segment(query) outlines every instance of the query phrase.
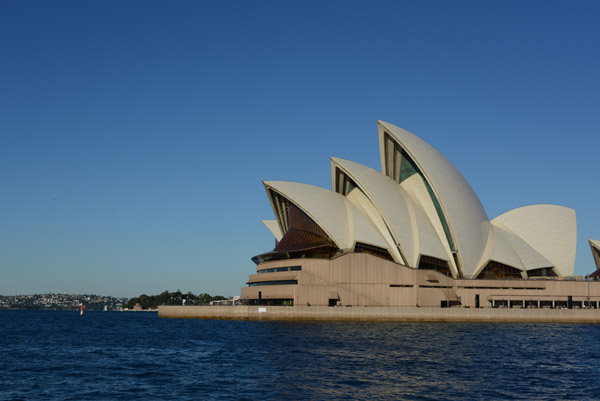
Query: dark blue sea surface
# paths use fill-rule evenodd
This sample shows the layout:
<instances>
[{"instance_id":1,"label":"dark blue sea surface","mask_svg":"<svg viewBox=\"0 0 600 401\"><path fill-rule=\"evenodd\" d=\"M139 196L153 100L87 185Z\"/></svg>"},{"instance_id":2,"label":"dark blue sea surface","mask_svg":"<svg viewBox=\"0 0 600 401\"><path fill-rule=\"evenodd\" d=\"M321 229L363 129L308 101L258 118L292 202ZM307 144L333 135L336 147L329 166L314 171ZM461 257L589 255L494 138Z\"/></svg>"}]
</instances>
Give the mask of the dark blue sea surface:
<instances>
[{"instance_id":1,"label":"dark blue sea surface","mask_svg":"<svg viewBox=\"0 0 600 401\"><path fill-rule=\"evenodd\" d=\"M159 319L155 313L133 312L86 312L82 318L77 311L0 311L0 400L204 400L208 399L237 400L405 399L410 400L477 400L494 399L545 400L600 400L600 326L547 324L353 323L316 322L290 323Z\"/></svg>"}]
</instances>

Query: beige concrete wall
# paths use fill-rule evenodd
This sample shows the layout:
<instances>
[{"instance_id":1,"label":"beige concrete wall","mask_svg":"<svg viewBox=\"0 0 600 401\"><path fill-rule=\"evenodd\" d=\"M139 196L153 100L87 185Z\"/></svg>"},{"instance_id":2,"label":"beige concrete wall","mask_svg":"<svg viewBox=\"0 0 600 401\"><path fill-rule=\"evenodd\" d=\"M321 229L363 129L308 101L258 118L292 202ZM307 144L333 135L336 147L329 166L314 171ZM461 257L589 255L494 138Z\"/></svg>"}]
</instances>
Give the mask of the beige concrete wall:
<instances>
[{"instance_id":1,"label":"beige concrete wall","mask_svg":"<svg viewBox=\"0 0 600 401\"><path fill-rule=\"evenodd\" d=\"M158 316L162 318L178 318L279 321L283 320L296 321L322 320L329 321L419 321L442 322L527 322L550 323L600 323L600 310L588 309L584 310L550 309L497 309L400 307L369 307L271 306L262 307L254 306L160 306Z\"/></svg>"},{"instance_id":2,"label":"beige concrete wall","mask_svg":"<svg viewBox=\"0 0 600 401\"><path fill-rule=\"evenodd\" d=\"M319 259L300 259L263 263L259 265L258 269L298 265L302 266L302 271L254 274L250 276L249 282L268 280L283 280L294 279L298 280L298 285L279 285L246 287L242 288L242 299L257 299L259 290L264 300L279 298L294 299L294 305L328 306L330 298L339 298L343 306L399 306L440 307L442 300L460 301L464 307L475 307L475 296L479 295L481 308L491 307L493 300L529 301L546 300L567 301L567 296L572 296L574 302L580 302L588 299L593 302L600 301L600 281L591 282L559 279L473 280L453 279L431 270L416 270L367 254L350 253L331 260Z\"/></svg>"}]
</instances>

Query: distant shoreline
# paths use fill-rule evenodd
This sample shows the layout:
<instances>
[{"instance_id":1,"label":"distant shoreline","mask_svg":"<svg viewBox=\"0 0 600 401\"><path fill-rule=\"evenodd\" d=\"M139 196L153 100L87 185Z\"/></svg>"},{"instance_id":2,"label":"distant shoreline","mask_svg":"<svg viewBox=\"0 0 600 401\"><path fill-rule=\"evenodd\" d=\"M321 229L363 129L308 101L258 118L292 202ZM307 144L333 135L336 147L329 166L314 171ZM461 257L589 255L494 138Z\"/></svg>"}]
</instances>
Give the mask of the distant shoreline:
<instances>
[{"instance_id":1,"label":"distant shoreline","mask_svg":"<svg viewBox=\"0 0 600 401\"><path fill-rule=\"evenodd\" d=\"M79 310L81 304L85 305L85 310L104 310L105 308L109 310L120 310L126 303L128 298L91 294L44 293L44 294L10 295L0 295L0 310L8 309L23 310Z\"/></svg>"},{"instance_id":2,"label":"distant shoreline","mask_svg":"<svg viewBox=\"0 0 600 401\"><path fill-rule=\"evenodd\" d=\"M80 312L80 309L76 308L69 308L71 309L63 308L0 308L0 311L63 311ZM158 309L130 310L132 309L110 309L106 310L100 309L87 309L86 307L85 312L158 312Z\"/></svg>"},{"instance_id":3,"label":"distant shoreline","mask_svg":"<svg viewBox=\"0 0 600 401\"><path fill-rule=\"evenodd\" d=\"M65 311L80 312L80 308L0 308L0 311ZM103 312L103 309L90 309L86 308L84 312ZM105 312L121 312L121 310L114 309L109 309Z\"/></svg>"}]
</instances>

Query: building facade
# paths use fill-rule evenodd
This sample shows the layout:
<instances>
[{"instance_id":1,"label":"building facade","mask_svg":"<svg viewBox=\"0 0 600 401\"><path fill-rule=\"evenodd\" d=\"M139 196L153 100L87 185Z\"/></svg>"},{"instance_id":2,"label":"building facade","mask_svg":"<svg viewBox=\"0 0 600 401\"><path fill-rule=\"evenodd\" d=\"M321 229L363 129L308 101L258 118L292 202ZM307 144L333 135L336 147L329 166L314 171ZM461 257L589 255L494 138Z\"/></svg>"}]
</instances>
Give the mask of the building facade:
<instances>
[{"instance_id":1,"label":"building facade","mask_svg":"<svg viewBox=\"0 0 600 401\"><path fill-rule=\"evenodd\" d=\"M388 306L540 307L597 307L600 295L598 284L572 278L577 240L575 210L555 205L531 205L512 210L490 220L475 193L465 179L445 157L420 138L394 125L379 121L378 126L381 172L351 161L331 158L331 190L305 184L281 181L263 182L276 219L263 221L276 239L274 250L253 257L258 269L242 290L241 299L248 304L295 305Z\"/></svg>"}]
</instances>

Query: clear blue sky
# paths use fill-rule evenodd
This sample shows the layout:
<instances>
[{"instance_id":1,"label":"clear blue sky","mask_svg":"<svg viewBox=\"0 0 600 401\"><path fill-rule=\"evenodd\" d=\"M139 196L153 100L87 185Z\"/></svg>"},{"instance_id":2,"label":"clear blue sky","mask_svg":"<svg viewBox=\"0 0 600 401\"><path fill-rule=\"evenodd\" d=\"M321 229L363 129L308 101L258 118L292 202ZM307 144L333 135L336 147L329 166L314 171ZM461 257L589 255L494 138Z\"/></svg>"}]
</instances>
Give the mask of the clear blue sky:
<instances>
[{"instance_id":1,"label":"clear blue sky","mask_svg":"<svg viewBox=\"0 0 600 401\"><path fill-rule=\"evenodd\" d=\"M586 239L600 237L598 158L600 150L600 1L393 1L389 2L143 1L66 2L0 1L0 294L63 292L133 296L177 289L236 296L255 267L249 258L274 248L273 238L259 220L273 217L261 180L291 180L330 188L329 156L342 157L379 169L376 120L381 119L410 130L438 149L462 172L480 198L490 218L517 207L543 202L575 208L578 220L578 249L575 273L581 275L595 270Z\"/></svg>"}]
</instances>

